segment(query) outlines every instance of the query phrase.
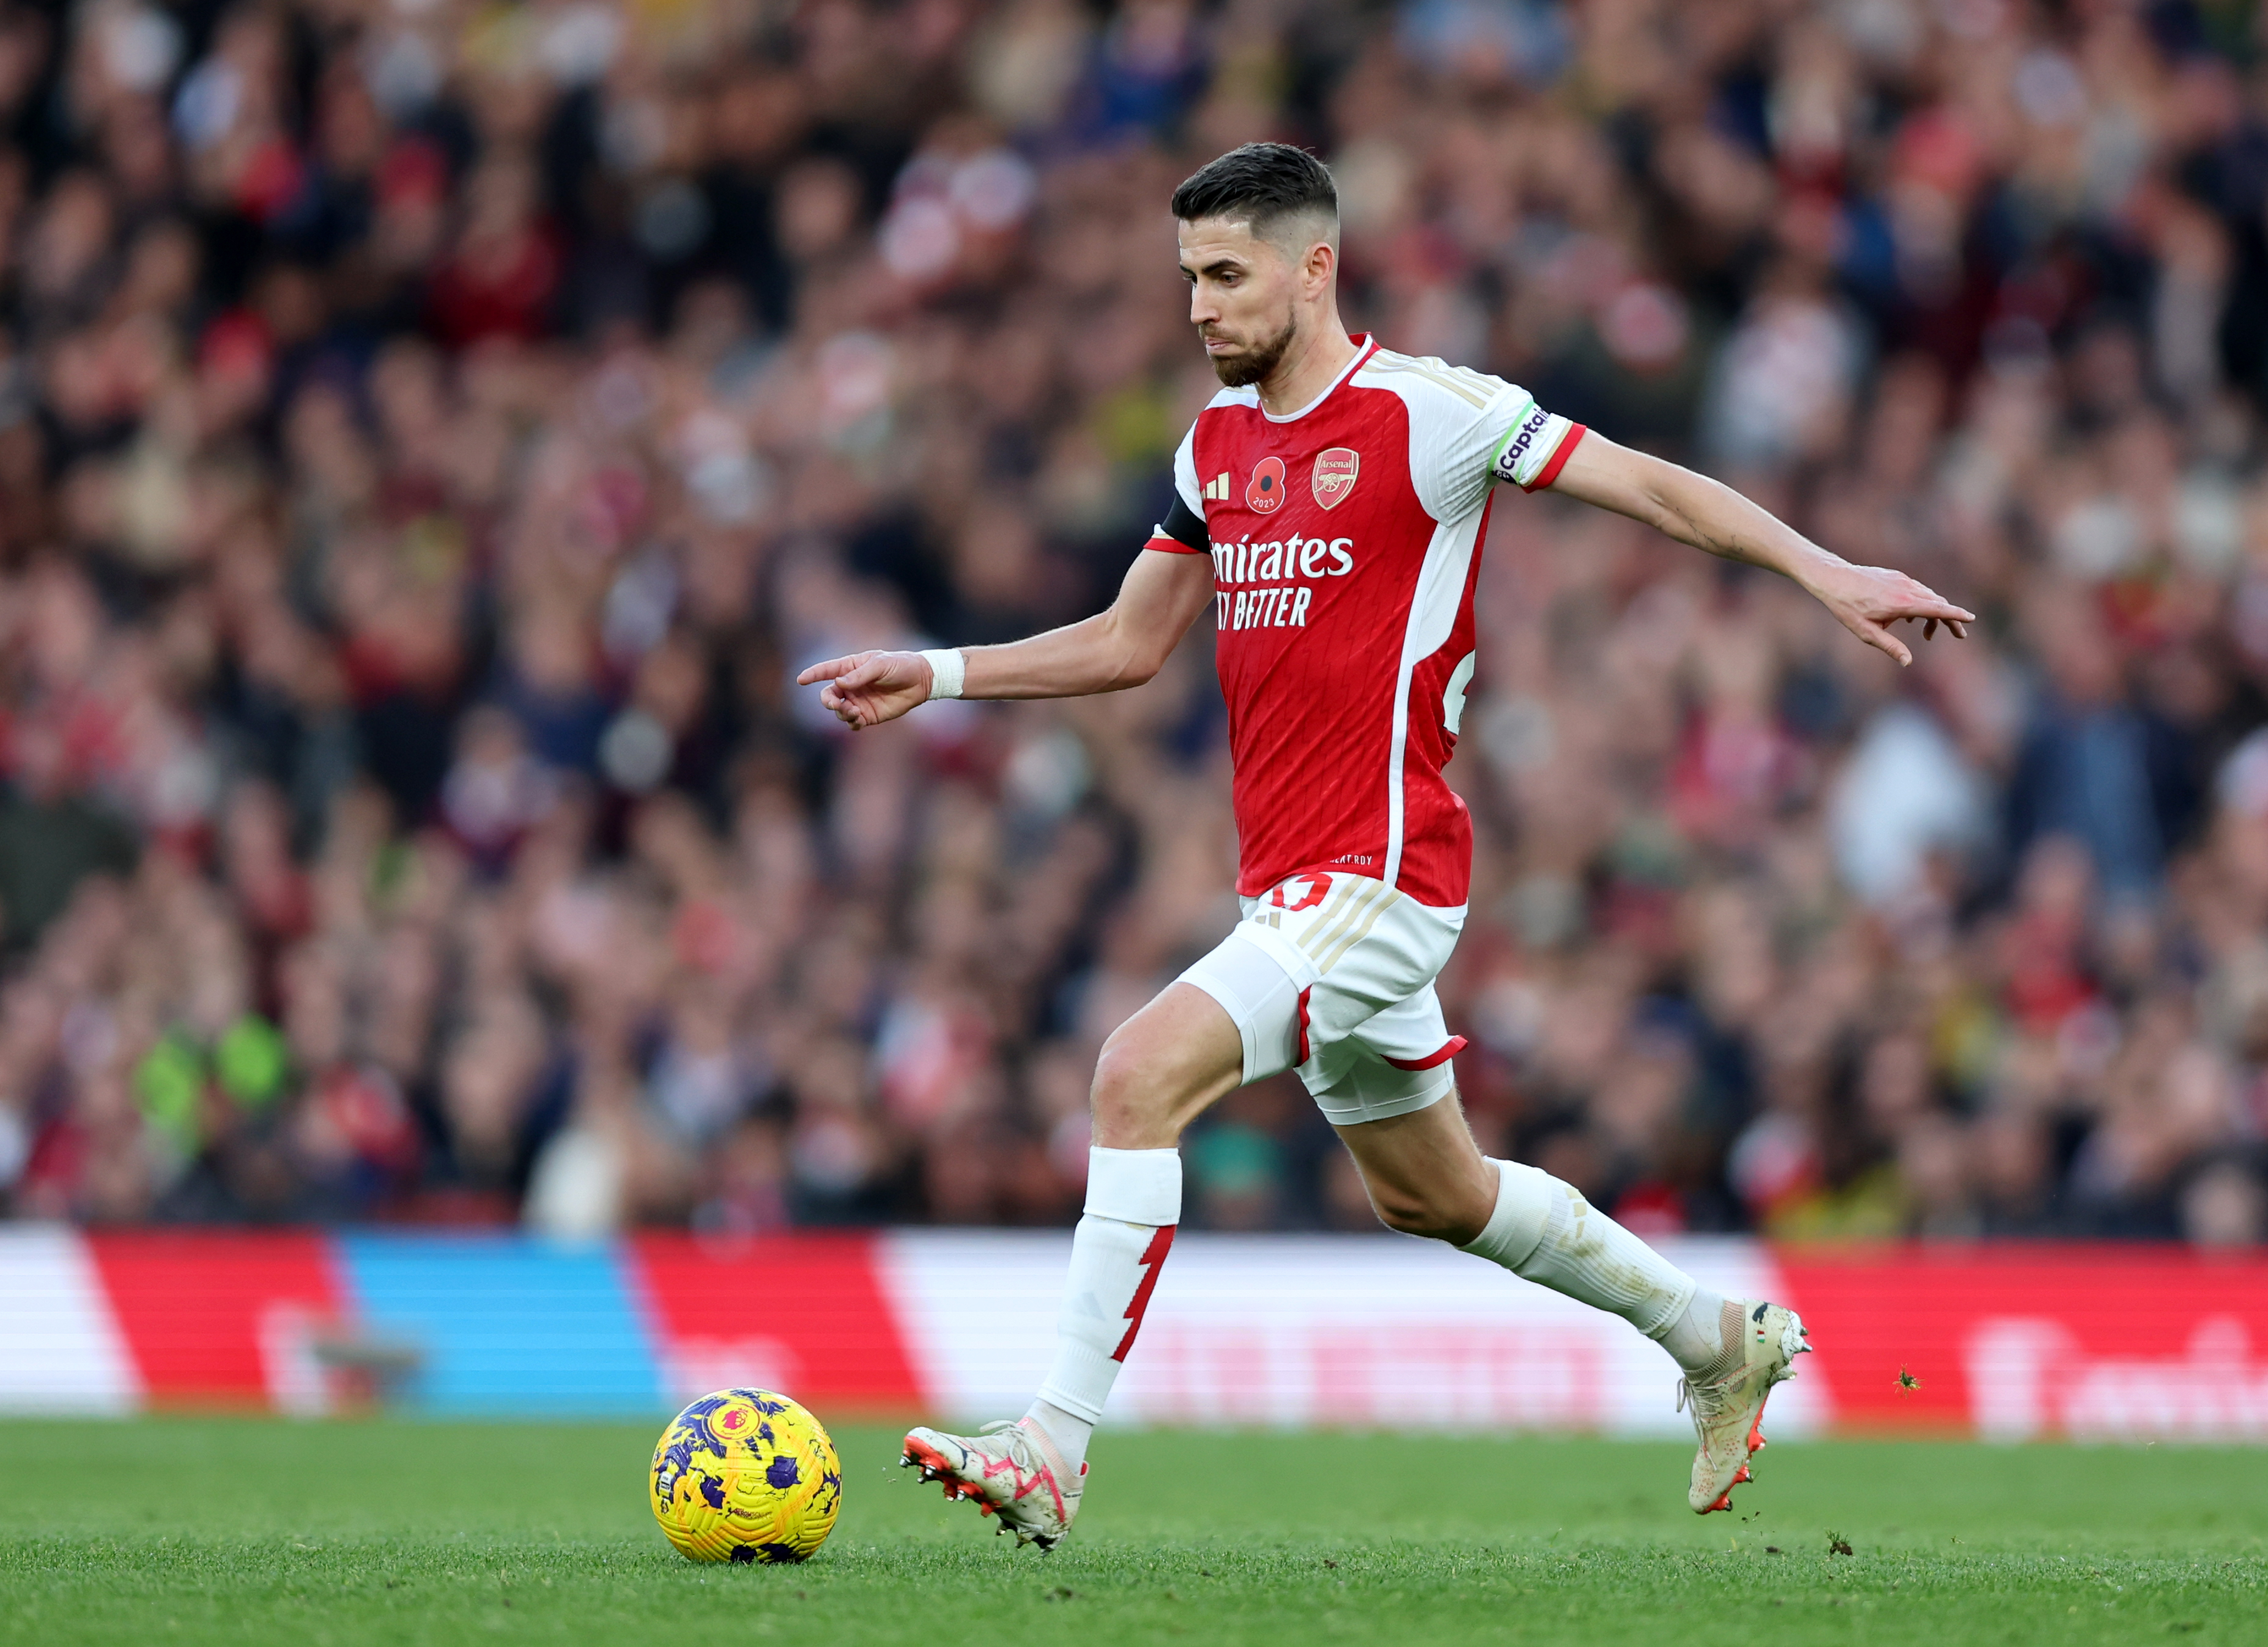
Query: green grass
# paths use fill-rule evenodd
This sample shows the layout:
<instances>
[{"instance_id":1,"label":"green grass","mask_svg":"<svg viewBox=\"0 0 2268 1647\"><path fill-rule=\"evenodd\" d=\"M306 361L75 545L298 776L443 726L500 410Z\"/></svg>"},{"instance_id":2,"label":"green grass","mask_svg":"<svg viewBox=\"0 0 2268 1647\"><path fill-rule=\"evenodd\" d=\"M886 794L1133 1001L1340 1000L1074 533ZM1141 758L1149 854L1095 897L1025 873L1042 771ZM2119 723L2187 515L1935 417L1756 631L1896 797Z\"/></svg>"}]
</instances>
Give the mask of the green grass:
<instances>
[{"instance_id":1,"label":"green grass","mask_svg":"<svg viewBox=\"0 0 2268 1647\"><path fill-rule=\"evenodd\" d=\"M988 1536L974 1515L892 1471L894 1431L844 1428L845 1510L829 1547L802 1568L696 1568L666 1548L644 1509L642 1470L658 1428L166 1420L0 1423L0 1643L323 1643L805 1642L824 1646L1027 1639L1088 1647L1185 1636L1209 1643L1567 1642L1587 1647L1693 1641L2003 1643L2268 1640L2268 1454L2240 1450L2023 1448L1856 1442L1777 1445L1732 1517L1692 1518L1683 1507L1686 1449L1582 1440L1105 1435L1078 1535L1050 1557ZM1855 1552L1830 1554L1830 1528Z\"/></svg>"}]
</instances>

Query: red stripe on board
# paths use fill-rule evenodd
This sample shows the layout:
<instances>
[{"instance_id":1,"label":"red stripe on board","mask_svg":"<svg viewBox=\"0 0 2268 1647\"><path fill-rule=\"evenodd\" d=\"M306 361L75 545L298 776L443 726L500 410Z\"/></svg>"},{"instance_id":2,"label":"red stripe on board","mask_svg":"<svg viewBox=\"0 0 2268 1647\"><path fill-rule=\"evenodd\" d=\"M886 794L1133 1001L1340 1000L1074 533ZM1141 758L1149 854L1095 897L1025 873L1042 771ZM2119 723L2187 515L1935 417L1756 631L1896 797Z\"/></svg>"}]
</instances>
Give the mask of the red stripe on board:
<instances>
[{"instance_id":1,"label":"red stripe on board","mask_svg":"<svg viewBox=\"0 0 2268 1647\"><path fill-rule=\"evenodd\" d=\"M2172 1247L2007 1243L1959 1249L1914 1245L1857 1250L1776 1249L1789 1301L1803 1316L1816 1352L1797 1366L1828 1381L1840 1425L1970 1430L2010 1438L2035 1436L2268 1436L2268 1259L2252 1256L2205 1257Z\"/></svg>"},{"instance_id":2,"label":"red stripe on board","mask_svg":"<svg viewBox=\"0 0 2268 1647\"><path fill-rule=\"evenodd\" d=\"M666 1375L687 1400L711 1389L747 1383L784 1385L799 1400L873 1412L902 1413L923 1402L908 1350L879 1283L876 1240L865 1235L793 1234L733 1240L648 1231L626 1242L627 1271L644 1294Z\"/></svg>"},{"instance_id":3,"label":"red stripe on board","mask_svg":"<svg viewBox=\"0 0 2268 1647\"><path fill-rule=\"evenodd\" d=\"M85 1238L115 1317L152 1405L267 1404L276 1369L270 1364L298 1323L338 1317L345 1294L323 1238L312 1233L165 1230L90 1231Z\"/></svg>"}]
</instances>

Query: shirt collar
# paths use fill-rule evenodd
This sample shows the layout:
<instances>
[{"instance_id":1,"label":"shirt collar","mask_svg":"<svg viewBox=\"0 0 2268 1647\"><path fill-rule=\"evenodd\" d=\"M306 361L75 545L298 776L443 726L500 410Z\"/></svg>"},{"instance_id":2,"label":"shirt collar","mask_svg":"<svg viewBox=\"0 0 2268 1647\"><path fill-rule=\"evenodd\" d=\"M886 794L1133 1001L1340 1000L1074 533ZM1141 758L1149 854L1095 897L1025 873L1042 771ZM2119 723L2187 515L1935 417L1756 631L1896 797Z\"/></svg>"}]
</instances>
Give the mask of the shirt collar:
<instances>
[{"instance_id":1,"label":"shirt collar","mask_svg":"<svg viewBox=\"0 0 2268 1647\"><path fill-rule=\"evenodd\" d=\"M1272 423L1287 424L1302 418L1318 407L1359 367L1376 346L1373 336L1366 333L1352 338L1357 346L1356 354L1329 384L1307 404L1292 413L1279 416L1268 412L1263 403L1260 408L1264 417Z\"/></svg>"}]
</instances>

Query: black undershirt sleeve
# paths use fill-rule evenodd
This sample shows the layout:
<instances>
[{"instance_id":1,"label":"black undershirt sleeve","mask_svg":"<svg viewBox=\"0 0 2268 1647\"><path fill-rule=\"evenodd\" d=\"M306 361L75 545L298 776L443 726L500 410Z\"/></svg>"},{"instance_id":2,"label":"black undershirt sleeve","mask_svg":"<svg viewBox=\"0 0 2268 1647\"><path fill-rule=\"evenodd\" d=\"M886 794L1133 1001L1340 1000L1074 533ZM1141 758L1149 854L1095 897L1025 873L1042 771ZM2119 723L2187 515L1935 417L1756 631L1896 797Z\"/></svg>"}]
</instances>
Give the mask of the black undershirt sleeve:
<instances>
[{"instance_id":1,"label":"black undershirt sleeve","mask_svg":"<svg viewBox=\"0 0 2268 1647\"><path fill-rule=\"evenodd\" d=\"M1166 517L1160 528L1163 534L1200 552L1209 551L1211 545L1208 528L1203 516L1189 508L1176 490Z\"/></svg>"}]
</instances>

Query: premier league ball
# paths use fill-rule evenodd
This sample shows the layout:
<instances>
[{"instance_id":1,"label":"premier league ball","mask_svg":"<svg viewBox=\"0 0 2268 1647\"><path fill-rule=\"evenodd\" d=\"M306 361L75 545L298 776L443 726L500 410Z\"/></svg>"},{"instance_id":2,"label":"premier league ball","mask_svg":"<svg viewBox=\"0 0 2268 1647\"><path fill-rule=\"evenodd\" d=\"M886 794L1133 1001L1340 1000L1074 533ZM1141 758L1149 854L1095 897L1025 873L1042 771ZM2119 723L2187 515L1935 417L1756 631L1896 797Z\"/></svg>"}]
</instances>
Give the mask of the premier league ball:
<instances>
[{"instance_id":1,"label":"premier league ball","mask_svg":"<svg viewBox=\"0 0 2268 1647\"><path fill-rule=\"evenodd\" d=\"M796 1562L810 1557L828 1538L840 1509L841 1470L836 1449L823 1427L808 1411L783 1395L751 1389L728 1389L703 1397L684 1408L666 1429L655 1451L649 1483L652 1506L665 1535L684 1556L700 1562Z\"/></svg>"}]
</instances>

